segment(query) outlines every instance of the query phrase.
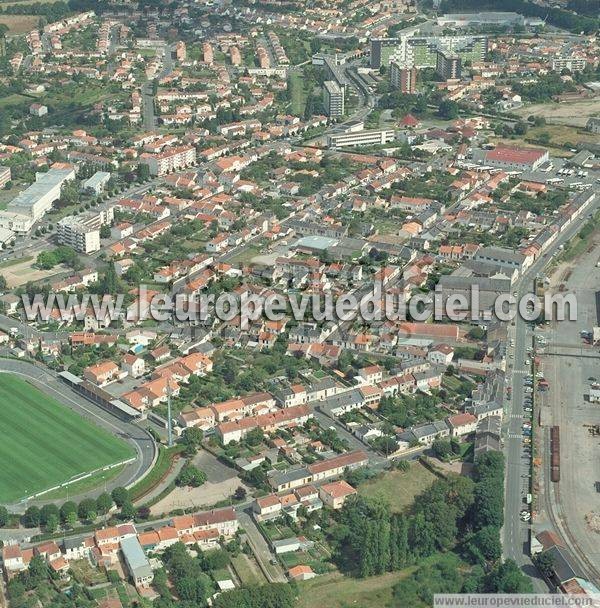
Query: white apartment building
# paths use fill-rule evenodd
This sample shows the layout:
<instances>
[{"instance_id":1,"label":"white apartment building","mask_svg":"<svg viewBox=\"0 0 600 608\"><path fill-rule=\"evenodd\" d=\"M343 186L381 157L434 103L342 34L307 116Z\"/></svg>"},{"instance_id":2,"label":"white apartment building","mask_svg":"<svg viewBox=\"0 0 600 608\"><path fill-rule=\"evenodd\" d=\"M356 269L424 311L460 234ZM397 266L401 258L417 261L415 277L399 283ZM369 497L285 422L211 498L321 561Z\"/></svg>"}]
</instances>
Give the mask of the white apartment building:
<instances>
[{"instance_id":1,"label":"white apartment building","mask_svg":"<svg viewBox=\"0 0 600 608\"><path fill-rule=\"evenodd\" d=\"M93 215L85 217L68 216L59 221L57 227L58 242L62 245L68 245L74 248L75 250L86 254L91 253L100 249L100 227L111 222L114 217L114 212L112 207L107 209Z\"/></svg>"},{"instance_id":2,"label":"white apartment building","mask_svg":"<svg viewBox=\"0 0 600 608\"><path fill-rule=\"evenodd\" d=\"M336 149L345 147L360 146L379 145L391 142L395 139L395 131L392 129L384 129L382 130L365 130L353 132L346 132L334 134L328 136L328 147Z\"/></svg>"},{"instance_id":3,"label":"white apartment building","mask_svg":"<svg viewBox=\"0 0 600 608\"><path fill-rule=\"evenodd\" d=\"M582 58L572 57L557 57L552 59L552 69L559 72L564 69L567 69L572 72L577 72L582 71L586 68L587 63L586 59Z\"/></svg>"},{"instance_id":4,"label":"white apartment building","mask_svg":"<svg viewBox=\"0 0 600 608\"><path fill-rule=\"evenodd\" d=\"M156 154L143 154L140 161L147 164L151 175L156 176L161 176L178 169L184 168L196 162L196 151L194 147L190 146L184 146L180 147L167 149L160 153Z\"/></svg>"},{"instance_id":5,"label":"white apartment building","mask_svg":"<svg viewBox=\"0 0 600 608\"><path fill-rule=\"evenodd\" d=\"M323 83L323 97L325 110L328 116L333 117L338 117L343 116L345 110L344 105L344 91L334 80L328 80Z\"/></svg>"}]
</instances>

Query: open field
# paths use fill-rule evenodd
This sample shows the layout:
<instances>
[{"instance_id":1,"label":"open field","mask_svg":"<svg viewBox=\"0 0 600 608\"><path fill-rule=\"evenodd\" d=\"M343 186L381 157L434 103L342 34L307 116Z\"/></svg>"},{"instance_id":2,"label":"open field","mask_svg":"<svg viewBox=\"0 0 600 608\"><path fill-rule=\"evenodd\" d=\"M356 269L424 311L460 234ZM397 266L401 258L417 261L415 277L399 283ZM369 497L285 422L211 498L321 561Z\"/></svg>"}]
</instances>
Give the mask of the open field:
<instances>
[{"instance_id":1,"label":"open field","mask_svg":"<svg viewBox=\"0 0 600 608\"><path fill-rule=\"evenodd\" d=\"M552 102L540 104L527 105L512 111L525 118L532 115L544 117L548 122L579 127L584 127L589 117L600 114L600 98L564 103L558 103Z\"/></svg>"},{"instance_id":2,"label":"open field","mask_svg":"<svg viewBox=\"0 0 600 608\"><path fill-rule=\"evenodd\" d=\"M419 462L414 462L406 473L398 470L388 472L378 477L361 484L358 489L361 495L372 497L379 497L388 502L393 512L400 512L413 503L415 497L431 485L437 477Z\"/></svg>"},{"instance_id":3,"label":"open field","mask_svg":"<svg viewBox=\"0 0 600 608\"><path fill-rule=\"evenodd\" d=\"M29 281L39 281L64 272L69 269L61 265L49 270L44 270L32 267L36 259L32 256L24 256L26 257L12 259L5 262L0 265L0 272L6 279L9 288L14 288L23 285Z\"/></svg>"},{"instance_id":4,"label":"open field","mask_svg":"<svg viewBox=\"0 0 600 608\"><path fill-rule=\"evenodd\" d=\"M305 84L304 79L301 73L295 71L290 73L289 81L291 101L291 112L296 115L303 115L306 104L307 94L304 88Z\"/></svg>"},{"instance_id":5,"label":"open field","mask_svg":"<svg viewBox=\"0 0 600 608\"><path fill-rule=\"evenodd\" d=\"M0 0L0 7L11 6L15 5L22 6L32 4L44 4L54 2L57 0Z\"/></svg>"},{"instance_id":6,"label":"open field","mask_svg":"<svg viewBox=\"0 0 600 608\"><path fill-rule=\"evenodd\" d=\"M540 147L539 139L542 134L546 134L550 137L549 142L546 146L554 156L569 157L573 154L564 148L565 144L570 148L580 143L596 143L598 136L580 127L571 126L563 124L547 124L542 126L529 128L526 135L516 138L512 138L506 139L498 137L491 138L492 141L499 142L509 146Z\"/></svg>"},{"instance_id":7,"label":"open field","mask_svg":"<svg viewBox=\"0 0 600 608\"><path fill-rule=\"evenodd\" d=\"M35 15L0 15L0 24L5 24L8 28L8 34L22 34L28 32L37 27L39 21L39 17Z\"/></svg>"},{"instance_id":8,"label":"open field","mask_svg":"<svg viewBox=\"0 0 600 608\"><path fill-rule=\"evenodd\" d=\"M0 461L4 464L0 468L0 503L9 503L64 482L75 476L132 457L134 451L127 444L94 425L23 380L8 374L0 374L0 426L3 430L0 446Z\"/></svg>"},{"instance_id":9,"label":"open field","mask_svg":"<svg viewBox=\"0 0 600 608\"><path fill-rule=\"evenodd\" d=\"M240 553L231 559L233 568L244 585L264 584L267 582L262 572L258 566L254 558L248 556L243 553Z\"/></svg>"},{"instance_id":10,"label":"open field","mask_svg":"<svg viewBox=\"0 0 600 608\"><path fill-rule=\"evenodd\" d=\"M392 589L395 584L412 573L415 568L408 568L401 571L388 573L383 575L361 579L350 578L337 573L323 575L308 581L299 583L299 597L296 608L312 608L319 606L330 608L345 608L353 605L359 608L383 608L389 605L392 599Z\"/></svg>"},{"instance_id":11,"label":"open field","mask_svg":"<svg viewBox=\"0 0 600 608\"><path fill-rule=\"evenodd\" d=\"M20 105L27 103L31 103L31 99L23 95L16 93L14 93L0 98L0 108L5 107ZM2 23L2 16L0 16L0 23Z\"/></svg>"}]
</instances>

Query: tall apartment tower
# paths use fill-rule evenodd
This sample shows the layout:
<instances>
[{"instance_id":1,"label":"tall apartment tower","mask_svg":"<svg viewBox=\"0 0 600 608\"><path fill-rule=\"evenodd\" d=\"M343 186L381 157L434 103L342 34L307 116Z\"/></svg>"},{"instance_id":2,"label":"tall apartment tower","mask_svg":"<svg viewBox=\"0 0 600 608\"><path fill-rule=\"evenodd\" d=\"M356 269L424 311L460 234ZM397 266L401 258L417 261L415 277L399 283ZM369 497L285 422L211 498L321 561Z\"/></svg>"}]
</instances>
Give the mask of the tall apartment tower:
<instances>
[{"instance_id":1,"label":"tall apartment tower","mask_svg":"<svg viewBox=\"0 0 600 608\"><path fill-rule=\"evenodd\" d=\"M410 66L394 61L390 61L390 80L391 84L394 89L399 89L402 94L416 94L416 86L417 70L414 66Z\"/></svg>"},{"instance_id":2,"label":"tall apartment tower","mask_svg":"<svg viewBox=\"0 0 600 608\"><path fill-rule=\"evenodd\" d=\"M344 90L334 81L330 80L323 83L324 107L326 112L329 117L339 117L344 115Z\"/></svg>"},{"instance_id":3,"label":"tall apartment tower","mask_svg":"<svg viewBox=\"0 0 600 608\"><path fill-rule=\"evenodd\" d=\"M460 79L461 76L462 66L461 58L457 55L438 50L436 60L436 71L444 80L455 79Z\"/></svg>"}]
</instances>

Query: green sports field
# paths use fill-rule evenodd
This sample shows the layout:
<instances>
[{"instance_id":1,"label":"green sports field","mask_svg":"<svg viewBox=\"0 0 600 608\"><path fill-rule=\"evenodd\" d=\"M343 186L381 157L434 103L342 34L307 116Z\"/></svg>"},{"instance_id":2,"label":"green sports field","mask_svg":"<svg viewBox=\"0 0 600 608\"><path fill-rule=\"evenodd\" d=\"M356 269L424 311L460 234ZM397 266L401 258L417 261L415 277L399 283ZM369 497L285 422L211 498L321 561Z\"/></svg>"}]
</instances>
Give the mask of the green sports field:
<instances>
[{"instance_id":1,"label":"green sports field","mask_svg":"<svg viewBox=\"0 0 600 608\"><path fill-rule=\"evenodd\" d=\"M126 459L134 455L134 450L128 444L88 421L25 381L13 375L0 373L0 504L13 502L62 483L77 475Z\"/></svg>"}]
</instances>

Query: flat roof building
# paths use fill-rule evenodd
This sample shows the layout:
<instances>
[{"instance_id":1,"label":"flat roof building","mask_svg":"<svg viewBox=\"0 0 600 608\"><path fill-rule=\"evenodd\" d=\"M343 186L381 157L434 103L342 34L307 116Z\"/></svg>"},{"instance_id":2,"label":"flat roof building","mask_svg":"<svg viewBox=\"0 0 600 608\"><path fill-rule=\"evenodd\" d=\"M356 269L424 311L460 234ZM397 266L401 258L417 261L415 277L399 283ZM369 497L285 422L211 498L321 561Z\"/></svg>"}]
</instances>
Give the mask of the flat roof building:
<instances>
[{"instance_id":1,"label":"flat roof building","mask_svg":"<svg viewBox=\"0 0 600 608\"><path fill-rule=\"evenodd\" d=\"M67 181L75 178L75 172L72 166L68 165L60 168L51 168L47 173L36 173L36 181L9 203L5 211L0 212L0 227L17 232L28 232L36 221L42 218L45 213L51 209L53 203L60 198L62 185Z\"/></svg>"},{"instance_id":2,"label":"flat roof building","mask_svg":"<svg viewBox=\"0 0 600 608\"><path fill-rule=\"evenodd\" d=\"M102 171L98 171L88 179L83 182L81 186L81 191L91 191L98 195L103 189L106 185L110 179L111 175L109 172Z\"/></svg>"},{"instance_id":3,"label":"flat roof building","mask_svg":"<svg viewBox=\"0 0 600 608\"><path fill-rule=\"evenodd\" d=\"M381 145L391 142L395 139L395 131L392 129L383 129L381 130L367 130L352 132L348 132L334 133L328 136L328 146L335 149L338 148L358 146Z\"/></svg>"},{"instance_id":4,"label":"flat roof building","mask_svg":"<svg viewBox=\"0 0 600 608\"><path fill-rule=\"evenodd\" d=\"M121 539L121 548L126 565L136 587L148 587L153 579L153 572L149 562L136 535Z\"/></svg>"},{"instance_id":5,"label":"flat roof building","mask_svg":"<svg viewBox=\"0 0 600 608\"><path fill-rule=\"evenodd\" d=\"M334 80L328 80L323 83L324 103L324 107L326 112L329 117L339 117L344 115L344 91Z\"/></svg>"}]
</instances>

